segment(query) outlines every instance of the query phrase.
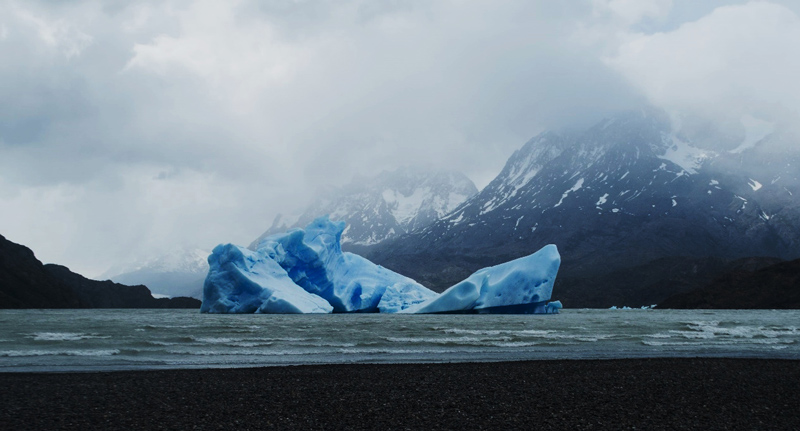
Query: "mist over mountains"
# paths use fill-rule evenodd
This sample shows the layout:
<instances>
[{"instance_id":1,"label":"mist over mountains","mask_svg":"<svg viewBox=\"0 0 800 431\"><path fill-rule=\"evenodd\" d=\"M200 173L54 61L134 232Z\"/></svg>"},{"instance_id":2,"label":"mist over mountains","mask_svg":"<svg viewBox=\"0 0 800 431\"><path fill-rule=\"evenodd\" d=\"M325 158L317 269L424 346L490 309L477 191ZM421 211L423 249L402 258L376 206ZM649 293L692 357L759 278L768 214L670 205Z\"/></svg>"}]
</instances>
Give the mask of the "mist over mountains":
<instances>
[{"instance_id":1,"label":"mist over mountains","mask_svg":"<svg viewBox=\"0 0 800 431\"><path fill-rule=\"evenodd\" d=\"M254 249L260 240L269 235L284 232L292 228L303 227L321 215L328 214L335 220L343 220L348 223L342 241L346 246L363 246L374 245L386 240L427 226L440 218L477 193L475 185L464 174L447 171L432 171L421 168L407 167L368 178L358 178L342 188L332 188L322 193L302 214L295 216L278 215L269 229L249 246ZM125 266L110 269L103 275L119 283L148 285L155 293L171 296L187 296L201 298L203 282L208 271L207 258L211 251L192 248L184 248Z\"/></svg>"},{"instance_id":2,"label":"mist over mountains","mask_svg":"<svg viewBox=\"0 0 800 431\"><path fill-rule=\"evenodd\" d=\"M319 216L327 214L333 220L346 221L347 227L343 234L342 243L363 246L374 245L391 238L421 229L438 220L478 192L473 182L462 173L449 171L430 171L413 167L404 167L391 172L383 172L373 178L358 178L342 188L333 188L321 193L317 200L300 215L287 217L279 214L269 229L249 246L254 249L260 240L269 235L284 232L291 228L304 227Z\"/></svg>"},{"instance_id":3,"label":"mist over mountains","mask_svg":"<svg viewBox=\"0 0 800 431\"><path fill-rule=\"evenodd\" d=\"M100 276L110 267L167 251L177 244L209 246L228 241L246 245L268 229L277 214L301 216L321 185L345 186L356 174L368 179L403 165L462 172L482 189L499 173L508 157L526 141L544 131L584 130L617 113L650 104L666 111L680 139L706 151L723 154L754 144L773 127L778 134L797 119L800 104L800 3L794 1L595 0L572 3L504 0L482 3L441 1L372 3L359 0L328 2L164 2L7 2L0 4L0 57L3 100L16 101L0 107L0 208L0 227L11 240L33 247L44 261L59 262L89 276ZM374 237L355 240L365 246L387 236L389 224Z\"/></svg>"},{"instance_id":4,"label":"mist over mountains","mask_svg":"<svg viewBox=\"0 0 800 431\"><path fill-rule=\"evenodd\" d=\"M198 248L180 248L168 253L152 256L147 259L127 265L120 265L105 272L100 278L108 278L115 282L128 285L136 285L140 284L148 286L154 293L171 297L185 296L202 299L203 282L208 271L207 258L211 251Z\"/></svg>"},{"instance_id":5,"label":"mist over mountains","mask_svg":"<svg viewBox=\"0 0 800 431\"><path fill-rule=\"evenodd\" d=\"M627 291L646 290L632 270L625 279L600 279L616 272L646 265L648 273L677 273L673 263L654 264L665 258L685 259L681 267L694 268L698 260L711 257L723 260L722 267L742 257L774 257L786 259L800 257L800 208L798 200L800 167L795 136L778 126L743 120L744 135L738 145L730 150L690 140L662 110L644 109L609 118L587 129L544 133L536 136L510 157L503 170L486 188L431 225L363 251L368 258L440 290L481 267L518 257L549 243L557 244L564 259L556 292L569 306L608 306L626 298L592 293L631 283ZM669 289L654 289L651 295L637 293L635 306L653 304L669 295Z\"/></svg>"},{"instance_id":6,"label":"mist over mountains","mask_svg":"<svg viewBox=\"0 0 800 431\"><path fill-rule=\"evenodd\" d=\"M303 226L322 214L349 223L343 237L343 247L441 291L478 269L528 254L550 243L557 245L564 260L555 292L570 307L642 306L655 304L672 295L701 287L721 275L734 270L755 270L782 260L800 258L800 153L796 150L799 139L782 123L743 116L736 128L716 128L685 118L675 118L656 108L644 108L609 117L590 127L548 131L535 136L511 155L502 171L480 193L465 175L453 172L432 172L417 168L404 168L357 180L344 187L329 190L299 216L277 216L270 228L250 244L252 249L266 236ZM199 296L206 267L201 251L181 257L161 258L127 273L112 277L115 281L146 284L159 293ZM167 268L169 261L195 268L178 277L180 265Z\"/></svg>"}]
</instances>

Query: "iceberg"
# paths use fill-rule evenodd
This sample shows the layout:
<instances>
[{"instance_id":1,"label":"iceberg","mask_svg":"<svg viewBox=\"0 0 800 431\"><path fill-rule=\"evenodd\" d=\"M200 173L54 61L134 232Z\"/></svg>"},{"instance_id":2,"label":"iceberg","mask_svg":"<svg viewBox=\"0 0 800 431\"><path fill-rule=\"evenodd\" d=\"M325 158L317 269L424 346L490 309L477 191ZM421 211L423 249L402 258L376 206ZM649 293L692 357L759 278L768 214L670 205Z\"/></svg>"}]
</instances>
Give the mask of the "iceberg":
<instances>
[{"instance_id":1,"label":"iceberg","mask_svg":"<svg viewBox=\"0 0 800 431\"><path fill-rule=\"evenodd\" d=\"M559 310L563 308L561 301L554 301L552 302L548 302L545 306L545 312L548 314L558 314Z\"/></svg>"},{"instance_id":2,"label":"iceberg","mask_svg":"<svg viewBox=\"0 0 800 431\"><path fill-rule=\"evenodd\" d=\"M320 296L329 302L335 312L396 312L435 296L436 293L406 277L375 264L360 256L346 252L342 252L340 242L345 226L345 222L332 222L326 216L315 220L304 229L295 229L288 232L267 237L258 244L257 252L272 259L285 269L292 281L308 292Z\"/></svg>"},{"instance_id":3,"label":"iceberg","mask_svg":"<svg viewBox=\"0 0 800 431\"><path fill-rule=\"evenodd\" d=\"M461 282L444 291L440 296L403 311L419 313L449 313L460 312L528 314L557 313L561 306L560 302L547 303L551 296L554 282L560 265L560 256L555 245L548 245L535 253L512 261L479 270Z\"/></svg>"},{"instance_id":4,"label":"iceberg","mask_svg":"<svg viewBox=\"0 0 800 431\"><path fill-rule=\"evenodd\" d=\"M254 251L231 244L217 246L209 257L209 273L205 280L201 313L340 313L363 312L398 313L557 313L561 306L559 301L549 302L561 259L555 245L546 246L532 255L480 270L439 295L411 279L374 263L360 256L341 251L341 235L345 228L345 222L334 222L324 216L315 220L304 229L295 229L263 238Z\"/></svg>"},{"instance_id":5,"label":"iceberg","mask_svg":"<svg viewBox=\"0 0 800 431\"><path fill-rule=\"evenodd\" d=\"M283 314L306 313L330 313L334 309L325 299L306 291L291 280L285 270L273 260L263 255L235 245L228 244L215 247L208 259L210 270L204 283L203 300L200 312L211 313L278 313Z\"/></svg>"},{"instance_id":6,"label":"iceberg","mask_svg":"<svg viewBox=\"0 0 800 431\"><path fill-rule=\"evenodd\" d=\"M409 285L399 283L387 287L378 305L379 312L384 313L397 313L408 309L415 305L437 297L439 295L427 288L419 289Z\"/></svg>"}]
</instances>

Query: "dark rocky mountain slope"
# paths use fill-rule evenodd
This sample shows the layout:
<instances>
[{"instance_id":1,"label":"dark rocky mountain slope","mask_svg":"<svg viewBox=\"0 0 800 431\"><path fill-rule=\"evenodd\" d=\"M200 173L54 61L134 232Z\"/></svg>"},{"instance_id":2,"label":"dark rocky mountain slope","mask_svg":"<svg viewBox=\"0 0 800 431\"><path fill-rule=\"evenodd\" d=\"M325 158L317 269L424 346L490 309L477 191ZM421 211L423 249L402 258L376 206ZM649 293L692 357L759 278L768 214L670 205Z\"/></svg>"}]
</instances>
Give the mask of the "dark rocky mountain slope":
<instances>
[{"instance_id":1,"label":"dark rocky mountain slope","mask_svg":"<svg viewBox=\"0 0 800 431\"><path fill-rule=\"evenodd\" d=\"M703 287L716 278L730 271L751 271L782 261L777 258L759 258L727 259L715 257L696 258L688 257L665 257L641 265L617 270L594 277L589 281L579 277L562 277L557 294L559 299L575 308L606 308L612 306L629 306L635 308L660 304L666 299L677 293L686 292Z\"/></svg>"},{"instance_id":2,"label":"dark rocky mountain slope","mask_svg":"<svg viewBox=\"0 0 800 431\"><path fill-rule=\"evenodd\" d=\"M741 268L725 273L706 286L686 292L673 295L659 304L658 308L697 309L800 309L800 259L779 263L756 270Z\"/></svg>"},{"instance_id":3,"label":"dark rocky mountain slope","mask_svg":"<svg viewBox=\"0 0 800 431\"><path fill-rule=\"evenodd\" d=\"M49 264L42 264L28 248L10 241L0 235L0 308L200 308L200 301L192 298L157 299L152 297L149 289L144 286L127 286L108 281L99 281L91 280L72 272L64 266Z\"/></svg>"}]
</instances>

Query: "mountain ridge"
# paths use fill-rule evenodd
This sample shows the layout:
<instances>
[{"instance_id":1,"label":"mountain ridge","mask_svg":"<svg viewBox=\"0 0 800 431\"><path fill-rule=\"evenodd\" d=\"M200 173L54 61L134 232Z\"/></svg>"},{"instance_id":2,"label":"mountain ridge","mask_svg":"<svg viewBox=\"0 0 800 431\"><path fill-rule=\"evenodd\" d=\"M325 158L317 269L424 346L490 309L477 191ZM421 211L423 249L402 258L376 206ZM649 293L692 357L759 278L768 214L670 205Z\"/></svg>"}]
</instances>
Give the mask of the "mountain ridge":
<instances>
[{"instance_id":1,"label":"mountain ridge","mask_svg":"<svg viewBox=\"0 0 800 431\"><path fill-rule=\"evenodd\" d=\"M562 133L546 132L534 137L512 155L498 176L485 188L451 212L427 227L360 251L378 263L416 279L435 290L441 290L479 268L515 258L552 242L558 246L564 259L557 292L591 284L593 278L667 257L683 257L690 260L712 257L728 260L757 256L787 259L800 257L799 155L786 144L795 138L775 130L735 152L699 146L673 126L671 118L659 110L641 110L605 120L585 130ZM785 151L775 158L776 148Z\"/></svg>"}]
</instances>

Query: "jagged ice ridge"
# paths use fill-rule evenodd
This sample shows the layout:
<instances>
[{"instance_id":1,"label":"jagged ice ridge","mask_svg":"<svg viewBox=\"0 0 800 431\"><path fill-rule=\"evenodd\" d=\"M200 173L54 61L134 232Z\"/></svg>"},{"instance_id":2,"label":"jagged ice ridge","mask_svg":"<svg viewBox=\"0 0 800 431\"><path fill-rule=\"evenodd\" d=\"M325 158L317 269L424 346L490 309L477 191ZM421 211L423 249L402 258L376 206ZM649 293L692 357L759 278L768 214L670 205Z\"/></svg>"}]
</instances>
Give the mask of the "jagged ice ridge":
<instances>
[{"instance_id":1,"label":"jagged ice ridge","mask_svg":"<svg viewBox=\"0 0 800 431\"><path fill-rule=\"evenodd\" d=\"M208 259L210 269L205 281L201 311L207 313L320 313L343 312L418 313L557 313L561 306L559 301L549 302L560 263L560 257L555 245L548 245L535 253L506 263L482 269L439 295L413 280L375 264L361 256L341 251L341 238L345 222L332 222L325 216L315 220L304 229L296 229L264 238L254 251L231 244L218 245Z\"/></svg>"}]
</instances>

